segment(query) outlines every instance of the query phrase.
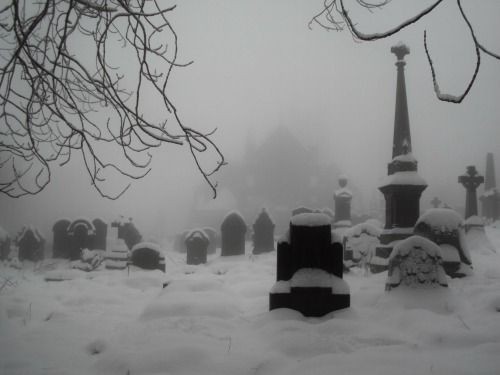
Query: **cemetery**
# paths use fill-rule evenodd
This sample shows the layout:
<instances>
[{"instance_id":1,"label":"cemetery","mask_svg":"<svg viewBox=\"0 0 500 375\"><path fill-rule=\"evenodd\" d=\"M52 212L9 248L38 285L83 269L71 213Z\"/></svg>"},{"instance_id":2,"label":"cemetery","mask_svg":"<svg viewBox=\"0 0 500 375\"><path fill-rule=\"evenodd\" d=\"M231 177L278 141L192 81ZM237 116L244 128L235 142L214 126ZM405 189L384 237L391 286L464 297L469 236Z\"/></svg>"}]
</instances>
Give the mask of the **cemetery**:
<instances>
[{"instance_id":1,"label":"cemetery","mask_svg":"<svg viewBox=\"0 0 500 375\"><path fill-rule=\"evenodd\" d=\"M446 176L464 195L464 210L447 206L436 196L424 205L421 196L433 184L420 174L417 158L423 145L412 144L405 74L408 47L401 42L390 49L396 57L396 94L392 144L387 139L387 151L393 152L377 187L383 200L379 215L354 209L359 193L355 186L356 177L339 174L328 188L329 207L316 206L316 199L295 200L283 192L276 207L256 199L257 193L234 201L228 210L208 210L179 230L151 235L134 221L109 211L105 218L60 218L51 223L49 239L34 225L26 225L15 235L0 227L0 368L1 374L258 374L262 375L287 374L492 374L500 373L500 197L496 188L493 153L487 153L484 178L473 164L465 166L465 174ZM280 133L287 143L294 164L304 157L307 171L311 157L294 140ZM252 190L256 181L246 178L240 187L239 195ZM266 139L262 151L269 152L275 146ZM305 172L300 178L316 186ZM258 180L264 186L269 174Z\"/></svg>"}]
</instances>

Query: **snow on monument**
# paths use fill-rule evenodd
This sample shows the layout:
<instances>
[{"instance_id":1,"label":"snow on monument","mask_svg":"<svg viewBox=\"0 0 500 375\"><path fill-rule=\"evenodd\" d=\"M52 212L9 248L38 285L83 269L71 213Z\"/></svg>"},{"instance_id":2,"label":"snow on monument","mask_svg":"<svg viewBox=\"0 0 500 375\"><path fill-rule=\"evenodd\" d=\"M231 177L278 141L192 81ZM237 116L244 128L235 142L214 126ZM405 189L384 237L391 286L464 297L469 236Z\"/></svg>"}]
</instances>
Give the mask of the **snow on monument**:
<instances>
[{"instance_id":1,"label":"snow on monument","mask_svg":"<svg viewBox=\"0 0 500 375\"><path fill-rule=\"evenodd\" d=\"M388 165L388 175L378 189L383 193L386 205L385 212L385 226L380 238L381 245L377 247L370 263L370 270L375 273L387 270L389 256L395 243L412 235L413 227L419 216L419 206L420 196L427 186L426 182L417 172L417 161L412 153L412 149L404 69L405 64L404 56L409 54L409 48L401 43L391 48L391 52L397 56L397 81L392 160Z\"/></svg>"}]
</instances>

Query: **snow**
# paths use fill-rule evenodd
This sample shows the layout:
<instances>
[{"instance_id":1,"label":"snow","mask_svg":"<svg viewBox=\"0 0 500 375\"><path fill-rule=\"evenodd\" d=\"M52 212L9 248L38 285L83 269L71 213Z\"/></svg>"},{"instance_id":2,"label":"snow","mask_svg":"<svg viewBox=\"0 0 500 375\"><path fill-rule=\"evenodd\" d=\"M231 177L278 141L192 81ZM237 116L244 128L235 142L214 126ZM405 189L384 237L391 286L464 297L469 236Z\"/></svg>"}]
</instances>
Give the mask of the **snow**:
<instances>
[{"instance_id":1,"label":"snow","mask_svg":"<svg viewBox=\"0 0 500 375\"><path fill-rule=\"evenodd\" d=\"M484 225L484 221L481 217L474 215L466 219L465 222L466 225L475 226L482 226Z\"/></svg>"},{"instance_id":2,"label":"snow","mask_svg":"<svg viewBox=\"0 0 500 375\"><path fill-rule=\"evenodd\" d=\"M345 232L345 235L351 237L356 236L360 236L363 234L367 234L374 237L378 237L380 236L382 231L380 227L374 225L370 222L363 222L365 223L360 223L352 227Z\"/></svg>"},{"instance_id":3,"label":"snow","mask_svg":"<svg viewBox=\"0 0 500 375\"><path fill-rule=\"evenodd\" d=\"M442 266L442 260L441 249L438 245L426 238L416 235L414 235L399 242L394 248L389 257L389 270L386 285L387 291L392 288L401 286L414 288L443 286L447 286L446 274Z\"/></svg>"},{"instance_id":4,"label":"snow","mask_svg":"<svg viewBox=\"0 0 500 375\"><path fill-rule=\"evenodd\" d=\"M395 156L392 161L408 162L416 163L417 161L411 152L406 154L403 154Z\"/></svg>"},{"instance_id":5,"label":"snow","mask_svg":"<svg viewBox=\"0 0 500 375\"><path fill-rule=\"evenodd\" d=\"M443 208L434 208L428 210L423 214L419 218L415 226L422 222L426 223L432 228L444 229L448 231L452 231L459 228L463 224L463 220L461 216L455 211L451 209Z\"/></svg>"},{"instance_id":6,"label":"snow","mask_svg":"<svg viewBox=\"0 0 500 375\"><path fill-rule=\"evenodd\" d=\"M332 293L337 294L349 294L349 287L346 282L342 279L326 272L326 271L320 269L312 268L303 268L296 271L290 280L290 287L328 287L332 288Z\"/></svg>"},{"instance_id":7,"label":"snow","mask_svg":"<svg viewBox=\"0 0 500 375\"><path fill-rule=\"evenodd\" d=\"M131 252L132 253L137 250L146 248L149 249L153 250L159 253L160 253L160 245L156 243L150 242L142 242L138 243L132 247Z\"/></svg>"},{"instance_id":8,"label":"snow","mask_svg":"<svg viewBox=\"0 0 500 375\"><path fill-rule=\"evenodd\" d=\"M427 185L427 182L419 175L417 171L401 171L385 177L380 187L391 185L414 185L418 186Z\"/></svg>"},{"instance_id":9,"label":"snow","mask_svg":"<svg viewBox=\"0 0 500 375\"><path fill-rule=\"evenodd\" d=\"M500 373L500 254L470 248L475 274L461 279L447 279L449 288L417 289L395 289L384 293L386 273L367 275L356 269L343 276L350 288L351 307L320 318L307 318L290 309L268 310L269 293L276 279L276 252L225 260L215 255L206 265L190 267L188 274L184 254L168 252L166 272L135 269L116 271L102 269L90 272L69 269L68 262L47 259L37 268L27 261L21 271L0 265L0 284L6 278L11 281L0 292L0 374L5 375L33 374L70 375L90 374L148 375L157 374L182 375L301 375L305 374L410 375L417 373L447 375L495 375ZM486 227L486 234L496 249L500 249L500 228ZM49 276L63 280L58 282L43 281ZM247 242L247 253L251 253L252 243ZM285 283L276 288L286 289Z\"/></svg>"},{"instance_id":10,"label":"snow","mask_svg":"<svg viewBox=\"0 0 500 375\"><path fill-rule=\"evenodd\" d=\"M320 213L303 213L296 215L292 216L290 221L292 225L301 226L307 226L312 227L330 225L330 219L327 215Z\"/></svg>"}]
</instances>

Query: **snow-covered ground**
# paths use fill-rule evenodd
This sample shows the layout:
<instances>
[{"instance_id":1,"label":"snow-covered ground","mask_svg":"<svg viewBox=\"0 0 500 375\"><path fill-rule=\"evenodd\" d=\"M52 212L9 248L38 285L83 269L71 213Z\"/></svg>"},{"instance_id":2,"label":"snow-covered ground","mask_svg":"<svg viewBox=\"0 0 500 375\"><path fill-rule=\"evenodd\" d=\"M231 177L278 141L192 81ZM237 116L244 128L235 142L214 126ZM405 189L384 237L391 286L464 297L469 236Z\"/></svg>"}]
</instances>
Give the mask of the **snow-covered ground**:
<instances>
[{"instance_id":1,"label":"snow-covered ground","mask_svg":"<svg viewBox=\"0 0 500 375\"><path fill-rule=\"evenodd\" d=\"M135 269L121 271L101 270L88 273L69 269L64 261L46 260L40 268L26 263L21 271L0 265L0 374L121 374L182 374L191 375L229 374L343 375L466 374L500 374L500 228L488 228L487 233L497 253L484 249L470 249L475 275L461 279L448 279L449 287L427 291L396 289L384 293L386 274L368 275L357 268L344 277L351 289L351 308L336 312L322 318L305 318L297 312L285 309L268 312L268 293L275 281L276 252L250 257L251 243L247 247L247 256L221 258L216 255L210 256L208 265L185 266L185 254L166 252L167 273ZM45 281L46 277L68 279L64 281Z\"/></svg>"}]
</instances>

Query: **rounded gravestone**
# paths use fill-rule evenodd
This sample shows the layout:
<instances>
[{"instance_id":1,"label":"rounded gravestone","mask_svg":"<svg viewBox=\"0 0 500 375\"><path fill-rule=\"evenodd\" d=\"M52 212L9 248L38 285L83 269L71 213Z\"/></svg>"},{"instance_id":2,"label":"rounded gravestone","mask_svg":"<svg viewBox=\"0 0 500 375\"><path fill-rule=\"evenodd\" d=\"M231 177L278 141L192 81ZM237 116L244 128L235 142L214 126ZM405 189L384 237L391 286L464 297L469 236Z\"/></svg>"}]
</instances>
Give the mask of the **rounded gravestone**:
<instances>
[{"instance_id":1,"label":"rounded gravestone","mask_svg":"<svg viewBox=\"0 0 500 375\"><path fill-rule=\"evenodd\" d=\"M140 242L133 246L131 250L130 263L140 268L148 270L161 269L160 260L161 262L161 257L159 245L153 243L147 242Z\"/></svg>"},{"instance_id":2,"label":"rounded gravestone","mask_svg":"<svg viewBox=\"0 0 500 375\"><path fill-rule=\"evenodd\" d=\"M386 290L388 291L401 285L406 287L419 288L428 287L447 286L446 274L442 266L442 259L440 247L437 244L422 236L414 235L397 243L393 249L389 258L389 262L388 275L386 283Z\"/></svg>"},{"instance_id":3,"label":"rounded gravestone","mask_svg":"<svg viewBox=\"0 0 500 375\"><path fill-rule=\"evenodd\" d=\"M247 229L246 224L242 216L238 213L233 211L226 216L221 225L221 256L241 255L245 254L245 236Z\"/></svg>"},{"instance_id":4,"label":"rounded gravestone","mask_svg":"<svg viewBox=\"0 0 500 375\"><path fill-rule=\"evenodd\" d=\"M37 229L30 226L26 226L17 237L16 241L18 248L18 257L20 261L27 260L34 261L38 261L43 259L44 247L45 239Z\"/></svg>"},{"instance_id":5,"label":"rounded gravestone","mask_svg":"<svg viewBox=\"0 0 500 375\"><path fill-rule=\"evenodd\" d=\"M274 249L274 231L275 225L267 212L264 208L257 218L253 226L253 243L254 247L253 250L253 254L258 254L273 251Z\"/></svg>"},{"instance_id":6,"label":"rounded gravestone","mask_svg":"<svg viewBox=\"0 0 500 375\"><path fill-rule=\"evenodd\" d=\"M207 251L210 241L208 236L204 231L199 229L195 229L189 233L186 237L185 243L187 251L187 264L192 265L205 264L207 261Z\"/></svg>"}]
</instances>

